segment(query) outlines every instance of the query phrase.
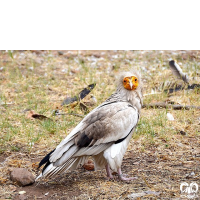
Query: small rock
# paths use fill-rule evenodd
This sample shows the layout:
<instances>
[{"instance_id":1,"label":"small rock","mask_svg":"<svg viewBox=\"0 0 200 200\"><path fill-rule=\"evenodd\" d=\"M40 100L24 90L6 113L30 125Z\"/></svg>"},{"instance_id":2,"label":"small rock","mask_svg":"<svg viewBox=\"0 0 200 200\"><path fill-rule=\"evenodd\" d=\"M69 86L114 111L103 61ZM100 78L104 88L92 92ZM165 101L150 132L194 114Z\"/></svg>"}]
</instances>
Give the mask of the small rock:
<instances>
[{"instance_id":1,"label":"small rock","mask_svg":"<svg viewBox=\"0 0 200 200\"><path fill-rule=\"evenodd\" d=\"M33 174L26 169L24 168L15 168L11 171L10 176L10 177L12 181L17 183L20 186L24 186L32 184L35 182L35 177L32 175Z\"/></svg>"},{"instance_id":2,"label":"small rock","mask_svg":"<svg viewBox=\"0 0 200 200\"><path fill-rule=\"evenodd\" d=\"M97 98L96 100L95 96L91 95L91 98L94 104L98 103L97 102Z\"/></svg>"},{"instance_id":3,"label":"small rock","mask_svg":"<svg viewBox=\"0 0 200 200\"><path fill-rule=\"evenodd\" d=\"M181 130L180 133L182 135L187 135L187 133Z\"/></svg>"},{"instance_id":4,"label":"small rock","mask_svg":"<svg viewBox=\"0 0 200 200\"><path fill-rule=\"evenodd\" d=\"M147 195L143 192L141 193L133 193L130 195L128 195L129 200L130 199L135 199L133 200L138 199L141 197Z\"/></svg>"},{"instance_id":5,"label":"small rock","mask_svg":"<svg viewBox=\"0 0 200 200\"><path fill-rule=\"evenodd\" d=\"M59 51L58 50L58 55L63 55L64 53L65 52Z\"/></svg>"},{"instance_id":6,"label":"small rock","mask_svg":"<svg viewBox=\"0 0 200 200\"><path fill-rule=\"evenodd\" d=\"M128 194L128 198L134 200L132 199L136 200L139 199L144 196L150 195L157 196L161 193L153 191L152 191L143 191L145 192L137 193L133 193L129 195Z\"/></svg>"},{"instance_id":7,"label":"small rock","mask_svg":"<svg viewBox=\"0 0 200 200\"><path fill-rule=\"evenodd\" d=\"M184 147L184 144L180 143L176 144L180 147Z\"/></svg>"},{"instance_id":8,"label":"small rock","mask_svg":"<svg viewBox=\"0 0 200 200\"><path fill-rule=\"evenodd\" d=\"M19 200L26 200L27 198L27 196L23 194L22 194L20 195L19 196Z\"/></svg>"},{"instance_id":9,"label":"small rock","mask_svg":"<svg viewBox=\"0 0 200 200\"><path fill-rule=\"evenodd\" d=\"M193 172L192 171L190 175L193 176L196 174Z\"/></svg>"},{"instance_id":10,"label":"small rock","mask_svg":"<svg viewBox=\"0 0 200 200\"><path fill-rule=\"evenodd\" d=\"M148 156L147 162L150 162L151 163L155 161L157 159L155 157L151 156L149 158Z\"/></svg>"},{"instance_id":11,"label":"small rock","mask_svg":"<svg viewBox=\"0 0 200 200\"><path fill-rule=\"evenodd\" d=\"M13 192L15 192L17 189L17 187L13 185L9 185L9 190Z\"/></svg>"},{"instance_id":12,"label":"small rock","mask_svg":"<svg viewBox=\"0 0 200 200\"><path fill-rule=\"evenodd\" d=\"M174 119L173 115L171 113L167 113L167 119L171 121L175 120Z\"/></svg>"},{"instance_id":13,"label":"small rock","mask_svg":"<svg viewBox=\"0 0 200 200\"><path fill-rule=\"evenodd\" d=\"M26 191L19 191L19 194L22 195L26 193Z\"/></svg>"}]
</instances>

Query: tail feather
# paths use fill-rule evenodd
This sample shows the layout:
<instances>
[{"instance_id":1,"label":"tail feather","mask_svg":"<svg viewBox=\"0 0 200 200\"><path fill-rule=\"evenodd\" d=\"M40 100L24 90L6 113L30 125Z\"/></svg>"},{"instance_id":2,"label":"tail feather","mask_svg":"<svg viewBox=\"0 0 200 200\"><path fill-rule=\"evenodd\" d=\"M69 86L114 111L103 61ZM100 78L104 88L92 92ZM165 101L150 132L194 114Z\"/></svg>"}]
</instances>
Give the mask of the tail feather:
<instances>
[{"instance_id":1,"label":"tail feather","mask_svg":"<svg viewBox=\"0 0 200 200\"><path fill-rule=\"evenodd\" d=\"M46 165L46 170L45 168L42 172L36 179L37 180L40 178L45 177L50 173L55 170L56 166L55 168L51 162L47 167ZM47 174L47 172L48 172L48 173Z\"/></svg>"},{"instance_id":2,"label":"tail feather","mask_svg":"<svg viewBox=\"0 0 200 200\"><path fill-rule=\"evenodd\" d=\"M60 174L70 169L72 165L76 162L78 158L74 158L70 159L68 163L67 162L65 166L64 164L61 168L62 169L59 169L58 173L60 173ZM55 176L57 173L56 171L56 173Z\"/></svg>"},{"instance_id":3,"label":"tail feather","mask_svg":"<svg viewBox=\"0 0 200 200\"><path fill-rule=\"evenodd\" d=\"M67 169L69 170L73 170L77 169L77 168L85 163L85 160L90 156L83 156L81 157L77 157L77 159L70 167L70 168Z\"/></svg>"},{"instance_id":4,"label":"tail feather","mask_svg":"<svg viewBox=\"0 0 200 200\"><path fill-rule=\"evenodd\" d=\"M42 160L40 161L39 166L38 168L40 168L41 166L44 165L45 163L49 163L49 159L51 154L55 151L55 149L50 152L50 153L47 154ZM47 164L45 165L47 167L48 165ZM47 165L47 166L46 165Z\"/></svg>"},{"instance_id":5,"label":"tail feather","mask_svg":"<svg viewBox=\"0 0 200 200\"><path fill-rule=\"evenodd\" d=\"M65 163L61 166L57 166L57 167L52 165L51 167L46 169L43 174L44 177L49 178L53 177L58 174L60 174L69 169L77 159L78 158L74 158L70 159Z\"/></svg>"},{"instance_id":6,"label":"tail feather","mask_svg":"<svg viewBox=\"0 0 200 200\"><path fill-rule=\"evenodd\" d=\"M96 170L103 169L107 163L107 162L103 155L104 152L102 152L97 155L92 156L94 161L95 169Z\"/></svg>"},{"instance_id":7,"label":"tail feather","mask_svg":"<svg viewBox=\"0 0 200 200\"><path fill-rule=\"evenodd\" d=\"M50 161L47 161L45 165L42 170L42 173L44 173L45 169L51 164Z\"/></svg>"},{"instance_id":8,"label":"tail feather","mask_svg":"<svg viewBox=\"0 0 200 200\"><path fill-rule=\"evenodd\" d=\"M43 167L43 170L41 174L36 178L36 180L42 177L51 178L58 174L60 174L69 170L73 170L77 169L77 168L85 163L85 160L90 156L83 156L81 157L75 157L70 159L61 166L53 166L53 164L51 163L45 165L45 170Z\"/></svg>"},{"instance_id":9,"label":"tail feather","mask_svg":"<svg viewBox=\"0 0 200 200\"><path fill-rule=\"evenodd\" d=\"M69 140L71 141L68 141L65 145L58 148L58 146L56 149L54 153L54 154L51 155L51 162L56 162L56 160L60 159L64 153L68 151L74 144L74 140Z\"/></svg>"},{"instance_id":10,"label":"tail feather","mask_svg":"<svg viewBox=\"0 0 200 200\"><path fill-rule=\"evenodd\" d=\"M59 159L53 164L56 166L60 166L64 164L66 162L71 159L74 154L79 150L79 147L78 147L74 145L72 146L68 149L69 150L65 152L60 159Z\"/></svg>"},{"instance_id":11,"label":"tail feather","mask_svg":"<svg viewBox=\"0 0 200 200\"><path fill-rule=\"evenodd\" d=\"M103 144L90 147L81 148L77 146L71 141L69 141L69 143L64 147L62 147L55 149L45 156L41 161L39 165L39 167L40 167L45 164L45 165L42 170L42 173L38 176L36 180L42 177L49 178L53 177L58 174L60 174L67 171L68 170L74 170L78 168L79 166L84 164L86 159L90 156L92 155L96 155L98 154L107 148L111 145L110 143L106 144Z\"/></svg>"}]
</instances>

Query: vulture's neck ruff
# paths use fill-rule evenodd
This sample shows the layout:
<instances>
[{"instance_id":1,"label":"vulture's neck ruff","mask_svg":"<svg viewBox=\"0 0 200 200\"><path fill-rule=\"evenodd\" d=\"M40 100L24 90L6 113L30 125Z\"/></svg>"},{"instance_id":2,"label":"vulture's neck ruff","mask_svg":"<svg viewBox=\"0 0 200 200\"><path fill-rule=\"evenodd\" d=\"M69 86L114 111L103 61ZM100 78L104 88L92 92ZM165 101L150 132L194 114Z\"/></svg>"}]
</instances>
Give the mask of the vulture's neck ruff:
<instances>
[{"instance_id":1,"label":"vulture's neck ruff","mask_svg":"<svg viewBox=\"0 0 200 200\"><path fill-rule=\"evenodd\" d=\"M142 94L142 83L140 75L138 72L130 73L132 72L125 72L119 77L118 82L117 91L112 95L115 96L116 94L120 101L128 101L131 105L136 107L138 110L138 112L140 112L142 104L143 104L142 99L143 99Z\"/></svg>"},{"instance_id":2,"label":"vulture's neck ruff","mask_svg":"<svg viewBox=\"0 0 200 200\"><path fill-rule=\"evenodd\" d=\"M142 107L143 102L142 89L142 83L141 78L139 73L135 71L134 73L128 72L126 72L122 73L117 82L117 88L116 92L111 95L101 106L102 106L116 102L122 101L123 102L128 102L133 106L137 108L139 114Z\"/></svg>"}]
</instances>

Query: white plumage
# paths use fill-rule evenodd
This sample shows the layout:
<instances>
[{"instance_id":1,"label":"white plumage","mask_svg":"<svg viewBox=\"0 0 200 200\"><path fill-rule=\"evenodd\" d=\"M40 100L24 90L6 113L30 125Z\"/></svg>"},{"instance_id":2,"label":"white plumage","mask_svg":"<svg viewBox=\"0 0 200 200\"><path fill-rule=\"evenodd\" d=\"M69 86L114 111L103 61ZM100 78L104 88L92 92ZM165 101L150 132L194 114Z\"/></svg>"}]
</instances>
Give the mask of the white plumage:
<instances>
[{"instance_id":1,"label":"white plumage","mask_svg":"<svg viewBox=\"0 0 200 200\"><path fill-rule=\"evenodd\" d=\"M121 180L130 180L133 178L126 178L122 176L121 167L122 161L133 132L138 122L140 110L142 106L142 84L140 76L137 72L124 72L121 76L118 82L118 86L116 92L112 95L103 103L88 114L54 150L44 157L44 159L40 162L39 166L45 165L41 174L36 178L45 177L51 177L69 170L73 170L84 164L86 160L90 156L92 156L95 164L95 169L101 169L106 167L107 175L109 178L113 178L111 172L110 168L114 171L118 173Z\"/></svg>"}]
</instances>

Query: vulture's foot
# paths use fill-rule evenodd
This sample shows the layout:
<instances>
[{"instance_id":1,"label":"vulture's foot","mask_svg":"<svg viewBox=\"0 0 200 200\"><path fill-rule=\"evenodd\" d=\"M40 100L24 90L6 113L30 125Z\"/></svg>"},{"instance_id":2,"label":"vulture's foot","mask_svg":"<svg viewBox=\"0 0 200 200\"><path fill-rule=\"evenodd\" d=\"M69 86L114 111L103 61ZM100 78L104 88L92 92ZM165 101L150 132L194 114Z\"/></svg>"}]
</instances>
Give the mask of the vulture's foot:
<instances>
[{"instance_id":1,"label":"vulture's foot","mask_svg":"<svg viewBox=\"0 0 200 200\"><path fill-rule=\"evenodd\" d=\"M131 177L127 178L125 177L121 174L120 176L119 174L119 179L123 181L129 181L137 179L137 177Z\"/></svg>"},{"instance_id":2,"label":"vulture's foot","mask_svg":"<svg viewBox=\"0 0 200 200\"><path fill-rule=\"evenodd\" d=\"M106 166L107 178L108 179L114 179L113 174L112 176L111 170L109 164L106 164L105 168Z\"/></svg>"},{"instance_id":3,"label":"vulture's foot","mask_svg":"<svg viewBox=\"0 0 200 200\"><path fill-rule=\"evenodd\" d=\"M128 177L130 178L124 177L126 176L122 174L121 168L119 168L118 171L118 175L120 180L125 181L129 181L137 179L137 177Z\"/></svg>"}]
</instances>

